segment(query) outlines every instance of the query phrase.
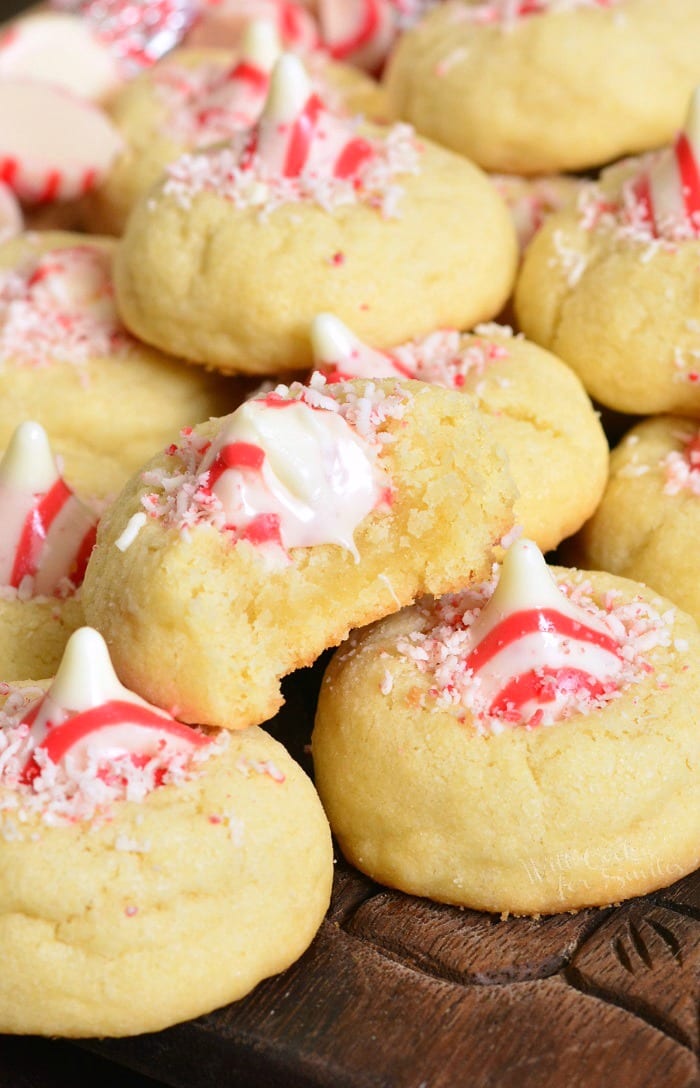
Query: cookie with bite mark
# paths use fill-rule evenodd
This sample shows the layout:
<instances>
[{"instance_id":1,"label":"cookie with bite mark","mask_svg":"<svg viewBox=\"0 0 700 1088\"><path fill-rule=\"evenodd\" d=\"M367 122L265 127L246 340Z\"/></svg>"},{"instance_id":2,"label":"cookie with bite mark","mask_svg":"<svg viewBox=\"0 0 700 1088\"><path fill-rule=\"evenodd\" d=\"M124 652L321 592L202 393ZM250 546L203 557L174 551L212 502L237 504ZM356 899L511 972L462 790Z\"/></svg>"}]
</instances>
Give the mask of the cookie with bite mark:
<instances>
[{"instance_id":1,"label":"cookie with bite mark","mask_svg":"<svg viewBox=\"0 0 700 1088\"><path fill-rule=\"evenodd\" d=\"M590 395L603 406L630 415L673 413L700 416L700 176L700 91L694 91L686 122L673 144L659 152L612 168L583 190L576 206L550 217L528 247L515 290L515 316L525 335L557 354L578 373Z\"/></svg>"},{"instance_id":2,"label":"cookie with bite mark","mask_svg":"<svg viewBox=\"0 0 700 1088\"><path fill-rule=\"evenodd\" d=\"M74 1037L121 1036L157 1031L240 999L261 980L290 966L308 947L328 907L333 870L330 832L314 786L281 745L258 728L226 736L187 727L141 699L119 683L102 638L93 630L83 627L72 636L53 683L5 688L0 720L0 943L4 966L0 988L0 1030L5 1033Z\"/></svg>"},{"instance_id":3,"label":"cookie with bite mark","mask_svg":"<svg viewBox=\"0 0 700 1088\"><path fill-rule=\"evenodd\" d=\"M314 93L298 58L285 54L275 65L266 104L258 124L226 146L184 157L168 167L165 178L134 208L118 251L114 275L120 312L127 326L145 341L223 371L272 374L302 370L312 363L307 329L316 313L330 310L372 342L383 347L442 325L464 328L495 316L511 291L517 260L517 242L505 205L483 173L462 158L417 138L409 126L374 127L331 113Z\"/></svg>"},{"instance_id":4,"label":"cookie with bite mark","mask_svg":"<svg viewBox=\"0 0 700 1088\"><path fill-rule=\"evenodd\" d=\"M342 641L351 629L398 609L424 592L441 593L489 570L493 549L511 529L514 489L503 456L481 414L460 394L415 382L361 381L327 385L317 379L309 386L293 385L250 400L230 416L197 428L135 476L103 518L84 582L85 617L106 637L118 674L135 690L183 720L237 729L269 719L281 704L280 679L293 670L311 664L323 650Z\"/></svg>"},{"instance_id":5,"label":"cookie with bite mark","mask_svg":"<svg viewBox=\"0 0 700 1088\"><path fill-rule=\"evenodd\" d=\"M438 5L400 38L384 74L392 116L411 122L423 134L494 172L529 175L590 170L626 155L653 149L670 140L681 123L689 94L700 79L700 61L693 42L700 31L700 10L692 0L547 0L449 0Z\"/></svg>"},{"instance_id":6,"label":"cookie with bite mark","mask_svg":"<svg viewBox=\"0 0 700 1088\"><path fill-rule=\"evenodd\" d=\"M608 445L596 412L576 375L563 362L506 327L494 324L479 326L474 333L463 334L451 329L436 330L427 336L380 352L362 343L334 315L319 315L312 324L311 337L317 367L331 378L405 376L457 390L466 395L488 416L494 438L504 449L518 492L514 510L516 523L547 552L579 528L594 511L602 495L607 477Z\"/></svg>"},{"instance_id":7,"label":"cookie with bite mark","mask_svg":"<svg viewBox=\"0 0 700 1088\"><path fill-rule=\"evenodd\" d=\"M695 709L700 692L700 635L693 619L643 585L606 574L546 567L534 543L522 540L511 546L496 581L437 600L427 600L354 635L331 661L322 684L312 741L315 781L338 843L349 861L377 881L415 895L487 911L530 915L605 905L663 887L694 870L700 862L700 740Z\"/></svg>"},{"instance_id":8,"label":"cookie with bite mark","mask_svg":"<svg viewBox=\"0 0 700 1088\"><path fill-rule=\"evenodd\" d=\"M135 340L118 319L113 296L112 267L115 240L75 234L49 232L24 234L0 247L0 387L4 408L0 448L5 448L17 423L30 419L43 424L57 453L64 457L64 470L70 484L87 496L112 496L140 464L175 437L181 428L234 408L242 394L237 384L188 365Z\"/></svg>"}]
</instances>

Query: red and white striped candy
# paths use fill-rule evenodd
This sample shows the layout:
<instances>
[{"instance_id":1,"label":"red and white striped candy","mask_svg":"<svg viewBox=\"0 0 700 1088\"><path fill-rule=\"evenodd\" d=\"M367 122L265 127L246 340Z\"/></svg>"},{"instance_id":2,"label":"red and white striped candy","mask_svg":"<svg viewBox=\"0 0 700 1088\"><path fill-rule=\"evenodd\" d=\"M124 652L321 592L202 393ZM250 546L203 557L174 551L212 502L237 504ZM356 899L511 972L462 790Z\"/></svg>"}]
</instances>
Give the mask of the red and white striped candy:
<instances>
[{"instance_id":1,"label":"red and white striped candy","mask_svg":"<svg viewBox=\"0 0 700 1088\"><path fill-rule=\"evenodd\" d=\"M41 752L54 763L66 765L69 760L80 771L91 757L99 761L114 761L127 757L139 766L153 756L166 752L172 755L190 754L210 743L208 737L177 721L123 686L116 675L104 639L95 629L84 627L74 632L69 639L55 677L45 696L28 710L23 720L30 728L36 746L24 769L23 779L30 783L41 771L41 760L37 761L37 752Z\"/></svg>"},{"instance_id":2,"label":"red and white striped candy","mask_svg":"<svg viewBox=\"0 0 700 1088\"><path fill-rule=\"evenodd\" d=\"M272 73L266 104L251 142L243 156L243 166L247 155L255 153L270 173L287 178L308 174L345 179L353 177L375 153L369 141L356 135L342 119L329 113L318 96L312 90L309 78L300 60L292 54L286 53L278 60Z\"/></svg>"},{"instance_id":3,"label":"red and white striped candy","mask_svg":"<svg viewBox=\"0 0 700 1088\"><path fill-rule=\"evenodd\" d=\"M633 183L633 191L637 211L642 220L650 225L657 237L684 231L700 235L700 88L696 88L692 97L684 128L676 137L672 147L661 153L646 172Z\"/></svg>"},{"instance_id":4,"label":"red and white striped candy","mask_svg":"<svg viewBox=\"0 0 700 1088\"><path fill-rule=\"evenodd\" d=\"M0 584L19 590L23 597L43 595L50 596L81 584L95 538L97 517L81 503L60 476L45 431L38 423L27 421L18 426L0 463Z\"/></svg>"},{"instance_id":5,"label":"red and white striped candy","mask_svg":"<svg viewBox=\"0 0 700 1088\"><path fill-rule=\"evenodd\" d=\"M221 73L194 92L183 108L182 116L174 115L174 121L182 130L194 132L193 141L197 147L225 140L236 132L254 125L262 112L269 88L270 73L281 52L281 44L274 23L257 20L248 24L242 40L240 58L230 70Z\"/></svg>"},{"instance_id":6,"label":"red and white striped candy","mask_svg":"<svg viewBox=\"0 0 700 1088\"><path fill-rule=\"evenodd\" d=\"M486 714L515 722L532 722L545 712L556 720L559 709L572 701L581 703L598 698L612 689L623 668L623 659L617 642L602 622L567 599L557 587L536 544L522 539L511 546L506 554L496 590L471 629L471 647L463 666L472 672Z\"/></svg>"},{"instance_id":7,"label":"red and white striped candy","mask_svg":"<svg viewBox=\"0 0 700 1088\"><path fill-rule=\"evenodd\" d=\"M13 191L5 184L0 182L0 244L18 235L24 229L24 223L22 209Z\"/></svg>"},{"instance_id":8,"label":"red and white striped candy","mask_svg":"<svg viewBox=\"0 0 700 1088\"><path fill-rule=\"evenodd\" d=\"M50 84L31 80L9 78L0 81L0 180L9 185L21 200L30 204L73 199L84 195L106 175L113 161L123 148L123 140L114 125L101 110L92 104Z\"/></svg>"},{"instance_id":9,"label":"red and white striped candy","mask_svg":"<svg viewBox=\"0 0 700 1088\"><path fill-rule=\"evenodd\" d=\"M319 20L322 42L334 59L347 62L374 73L380 69L396 36L398 13L396 4L389 0L319 0Z\"/></svg>"},{"instance_id":10,"label":"red and white striped candy","mask_svg":"<svg viewBox=\"0 0 700 1088\"><path fill-rule=\"evenodd\" d=\"M394 347L389 351L377 351L360 340L333 314L319 314L311 324L311 338L315 367L325 375L328 382L342 381L358 377L365 378L399 377L413 379L455 389L462 388L469 378L475 379L482 376L491 364L508 357L508 351L501 342L479 337L464 337L457 330L448 328L438 329L425 336Z\"/></svg>"},{"instance_id":11,"label":"red and white striped candy","mask_svg":"<svg viewBox=\"0 0 700 1088\"><path fill-rule=\"evenodd\" d=\"M267 398L252 398L230 415L201 462L201 475L207 474L205 488L222 504L227 530L254 544L275 543L286 549L334 543L358 556L352 536L360 523L385 496L386 481L375 465L368 444L335 409L311 406L301 400L285 399L272 392Z\"/></svg>"},{"instance_id":12,"label":"red and white striped candy","mask_svg":"<svg viewBox=\"0 0 700 1088\"><path fill-rule=\"evenodd\" d=\"M187 45L193 47L239 48L248 22L260 19L274 23L284 49L302 53L318 48L319 40L318 30L313 16L302 5L286 0L204 0L200 8L198 19L189 32L187 38Z\"/></svg>"},{"instance_id":13,"label":"red and white striped candy","mask_svg":"<svg viewBox=\"0 0 700 1088\"><path fill-rule=\"evenodd\" d=\"M112 53L94 34L80 17L66 13L45 12L16 20L0 37L0 77L23 77L51 83L83 98L97 101L103 99L120 85L121 79L118 65Z\"/></svg>"}]
</instances>

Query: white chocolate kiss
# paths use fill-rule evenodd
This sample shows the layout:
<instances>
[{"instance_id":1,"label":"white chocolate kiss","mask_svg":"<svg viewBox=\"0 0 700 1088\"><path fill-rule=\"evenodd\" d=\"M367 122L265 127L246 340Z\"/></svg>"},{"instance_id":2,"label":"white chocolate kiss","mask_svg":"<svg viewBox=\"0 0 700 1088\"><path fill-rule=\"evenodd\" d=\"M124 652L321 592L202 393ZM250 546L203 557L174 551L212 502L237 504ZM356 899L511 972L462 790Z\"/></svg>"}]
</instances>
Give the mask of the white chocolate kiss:
<instances>
[{"instance_id":1,"label":"white chocolate kiss","mask_svg":"<svg viewBox=\"0 0 700 1088\"><path fill-rule=\"evenodd\" d=\"M368 378L397 377L406 377L406 372L396 365L390 356L367 346L338 318L332 314L322 312L313 320L311 328L311 341L315 367L323 372L335 372L341 377L364 377Z\"/></svg>"},{"instance_id":2,"label":"white chocolate kiss","mask_svg":"<svg viewBox=\"0 0 700 1088\"><path fill-rule=\"evenodd\" d=\"M241 55L240 59L253 64L265 72L271 71L282 51L281 41L275 23L268 19L252 19L246 25L241 42Z\"/></svg>"},{"instance_id":3,"label":"white chocolate kiss","mask_svg":"<svg viewBox=\"0 0 700 1088\"><path fill-rule=\"evenodd\" d=\"M617 5L622 0L486 0L486 2L474 2L472 7L467 8L464 17L481 25L502 24L504 28L511 28L521 20L538 15L565 13L581 8L600 7L604 9Z\"/></svg>"},{"instance_id":4,"label":"white chocolate kiss","mask_svg":"<svg viewBox=\"0 0 700 1088\"><path fill-rule=\"evenodd\" d=\"M147 702L121 684L114 670L105 641L97 631L87 626L74 632L68 641L54 680L43 698L28 711L24 718L31 721L31 732L37 746L42 746L50 734L79 715L117 703L123 714L118 720L103 724L97 718L94 728L66 746L59 763L69 756L74 766L87 762L88 755L104 759L113 759L129 754L155 754L166 745L171 752L187 752L203 743L203 737L175 720L165 712ZM129 713L128 707L134 707L133 718ZM162 718L162 728L157 727Z\"/></svg>"},{"instance_id":5,"label":"white chocolate kiss","mask_svg":"<svg viewBox=\"0 0 700 1088\"><path fill-rule=\"evenodd\" d=\"M0 585L20 587L13 578L22 564L22 552L26 559L24 566L31 581L26 595L49 595L55 592L63 579L70 577L84 542L95 526L96 516L62 483L45 429L38 423L27 420L16 428L0 464ZM41 521L41 501L58 485L50 522Z\"/></svg>"},{"instance_id":6,"label":"white chocolate kiss","mask_svg":"<svg viewBox=\"0 0 700 1088\"><path fill-rule=\"evenodd\" d=\"M547 671L552 677L552 699L534 695L515 704L516 714L525 722L544 707L550 720L556 718L573 696L579 698L584 674L593 684L610 685L623 670L623 661L609 629L597 618L568 600L559 589L537 545L530 540L522 539L512 545L506 554L495 591L470 630L470 649L466 661L467 668L473 668L479 696L490 707L512 681L532 672L542 678ZM538 615L533 630L517 634L519 617L534 617ZM480 661L489 635L495 652Z\"/></svg>"},{"instance_id":7,"label":"white chocolate kiss","mask_svg":"<svg viewBox=\"0 0 700 1088\"><path fill-rule=\"evenodd\" d=\"M260 468L236 467L226 469L212 485L212 491L222 503L228 524L240 534L260 515L278 515L280 541L285 549L328 543L338 544L359 558L353 537L356 527L377 504L383 491L382 474L375 468L369 447L337 412L314 408L301 401L289 401L275 407L262 400L250 400L237 410L217 436L202 461L201 472L209 470L225 447L241 442L261 450L264 456Z\"/></svg>"},{"instance_id":8,"label":"white chocolate kiss","mask_svg":"<svg viewBox=\"0 0 700 1088\"><path fill-rule=\"evenodd\" d=\"M652 163L647 173L639 178L635 186L638 198L647 206L649 216L657 234L671 233L685 222L691 222L695 233L700 232L700 119L700 86L693 92L683 128L670 147L664 149Z\"/></svg>"},{"instance_id":9,"label":"white chocolate kiss","mask_svg":"<svg viewBox=\"0 0 700 1088\"><path fill-rule=\"evenodd\" d=\"M333 314L323 313L314 318L311 328L311 340L315 366L330 381L345 380L357 377L366 378L396 377L413 379L451 389L460 389L468 381L475 382L492 362L508 358L509 353L502 340L484 339L481 335L463 336L457 329L439 328L426 336L395 346L389 351L375 350L362 341Z\"/></svg>"},{"instance_id":10,"label":"white chocolate kiss","mask_svg":"<svg viewBox=\"0 0 700 1088\"><path fill-rule=\"evenodd\" d=\"M272 70L267 98L256 129L255 153L267 174L288 177L307 175L322 177L349 177L356 173L358 161L351 156L343 166L343 156L349 149L363 145L369 153L373 153L365 141L357 139L353 124L328 112L314 95L310 79L300 59L292 53L282 53Z\"/></svg>"},{"instance_id":11,"label":"white chocolate kiss","mask_svg":"<svg viewBox=\"0 0 700 1088\"><path fill-rule=\"evenodd\" d=\"M218 69L212 78L208 62L202 65L207 75L202 86L194 82L182 106L174 105L169 124L178 139L181 132L185 142L199 148L228 139L236 132L250 127L257 121L263 108L269 88L269 75L281 52L280 40L275 24L264 20L253 20L246 28L241 45L241 54L233 66L222 71ZM186 84L188 76L197 80L197 69L192 73L182 73ZM166 66L162 74L166 87L169 70Z\"/></svg>"}]
</instances>

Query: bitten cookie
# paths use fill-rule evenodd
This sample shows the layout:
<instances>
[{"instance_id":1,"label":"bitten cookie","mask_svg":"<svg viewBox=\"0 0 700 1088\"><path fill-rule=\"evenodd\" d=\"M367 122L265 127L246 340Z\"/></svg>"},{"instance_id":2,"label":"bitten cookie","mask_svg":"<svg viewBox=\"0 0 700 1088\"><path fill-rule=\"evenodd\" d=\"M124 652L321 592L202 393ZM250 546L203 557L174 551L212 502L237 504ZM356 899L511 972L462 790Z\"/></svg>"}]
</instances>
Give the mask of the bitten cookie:
<instances>
[{"instance_id":1,"label":"bitten cookie","mask_svg":"<svg viewBox=\"0 0 700 1088\"><path fill-rule=\"evenodd\" d=\"M4 447L17 424L30 418L45 426L55 451L64 457L66 477L85 494L103 497L119 489L131 473L160 447L171 441L182 427L232 409L242 396L236 384L189 366L135 340L119 321L113 300L112 273L113 240L68 233L26 234L0 247L0 394L3 400L3 419L0 428L0 450Z\"/></svg>"},{"instance_id":2,"label":"bitten cookie","mask_svg":"<svg viewBox=\"0 0 700 1088\"><path fill-rule=\"evenodd\" d=\"M312 743L316 784L339 845L351 862L374 879L412 894L483 910L521 914L551 913L610 903L662 887L694 870L700 862L700 737L695 710L700 692L700 637L695 621L639 584L607 575L546 567L535 545L523 539L510 548L496 583L418 605L354 635L332 660L322 685Z\"/></svg>"},{"instance_id":3,"label":"bitten cookie","mask_svg":"<svg viewBox=\"0 0 700 1088\"><path fill-rule=\"evenodd\" d=\"M110 116L124 139L125 149L117 159L104 182L87 198L84 208L85 221L93 232L121 235L133 204L159 179L166 166L183 154L225 141L257 120L264 105L271 69L281 50L281 43L271 23L256 21L249 24L238 52L219 49L178 49L167 55L163 60L128 83L110 106ZM382 121L387 113L383 91L375 81L348 66L335 63L316 52L303 61L317 90L333 107L352 115L359 113Z\"/></svg>"},{"instance_id":4,"label":"bitten cookie","mask_svg":"<svg viewBox=\"0 0 700 1088\"><path fill-rule=\"evenodd\" d=\"M633 427L613 451L610 460L610 478L599 507L577 536L570 543L571 553L578 563L644 582L669 598L700 622L700 569L696 544L700 531L700 444L697 420L674 416L661 416L646 420Z\"/></svg>"},{"instance_id":5,"label":"bitten cookie","mask_svg":"<svg viewBox=\"0 0 700 1088\"><path fill-rule=\"evenodd\" d=\"M452 0L438 5L400 39L386 71L386 88L393 115L411 122L421 133L463 154L489 171L522 174L537 174L590 169L626 155L657 147L668 141L682 121L687 99L700 77L700 59L694 42L700 31L700 10L694 0L549 0L488 0Z\"/></svg>"},{"instance_id":6,"label":"bitten cookie","mask_svg":"<svg viewBox=\"0 0 700 1088\"><path fill-rule=\"evenodd\" d=\"M120 677L137 691L185 721L239 728L267 720L281 704L279 678L314 661L323 650L342 641L352 628L392 612L426 592L441 593L489 570L493 548L511 528L514 491L502 454L494 445L486 422L465 396L420 383L389 381L336 384L325 388L321 379L308 387L296 385L250 400L229 417L196 429L137 474L103 518L83 586L87 621L104 633Z\"/></svg>"},{"instance_id":7,"label":"bitten cookie","mask_svg":"<svg viewBox=\"0 0 700 1088\"><path fill-rule=\"evenodd\" d=\"M700 96L695 92L684 131L679 132L673 146L642 160L617 166L583 192L576 207L550 217L527 249L515 293L517 323L527 336L557 354L578 373L590 395L601 404L619 412L640 415L674 412L700 416L700 187L698 183L700 156Z\"/></svg>"},{"instance_id":8,"label":"bitten cookie","mask_svg":"<svg viewBox=\"0 0 700 1088\"><path fill-rule=\"evenodd\" d=\"M0 674L5 682L51 676L55 672L70 634L84 622L79 591L89 556L95 541L97 512L81 502L61 477L44 429L37 423L28 421L19 425L0 461Z\"/></svg>"},{"instance_id":9,"label":"bitten cookie","mask_svg":"<svg viewBox=\"0 0 700 1088\"><path fill-rule=\"evenodd\" d=\"M118 682L103 642L96 632L84 627L73 634L56 677L44 695L42 688L11 688L0 714L0 949L4 963L0 988L0 1031L7 1033L76 1037L132 1035L159 1030L241 998L261 980L290 966L310 944L328 906L333 866L329 827L312 784L280 744L257 728L222 737L184 726L137 697Z\"/></svg>"},{"instance_id":10,"label":"bitten cookie","mask_svg":"<svg viewBox=\"0 0 700 1088\"><path fill-rule=\"evenodd\" d=\"M563 362L505 327L494 324L479 326L474 334L461 334L454 330L437 330L426 337L380 352L362 343L334 315L318 315L311 328L316 366L331 377L384 377L394 374L440 385L466 393L489 418L494 438L504 449L519 494L514 509L516 523L547 552L579 528L597 507L607 480L608 446L601 424L579 380Z\"/></svg>"},{"instance_id":11,"label":"bitten cookie","mask_svg":"<svg viewBox=\"0 0 700 1088\"><path fill-rule=\"evenodd\" d=\"M517 260L517 242L505 205L483 173L460 157L416 138L410 127L374 128L334 115L323 107L296 57L285 55L274 68L268 100L259 123L234 144L183 158L169 166L165 180L135 207L118 251L114 274L119 308L126 325L149 343L222 370L274 374L310 367L309 325L318 312L331 310L373 343L385 346L444 325L463 328L496 315L511 291Z\"/></svg>"},{"instance_id":12,"label":"bitten cookie","mask_svg":"<svg viewBox=\"0 0 700 1088\"><path fill-rule=\"evenodd\" d=\"M555 212L574 203L584 183L582 178L560 174L537 177L528 177L504 174L492 174L491 179L508 206L515 226L521 253L525 249L547 218Z\"/></svg>"}]
</instances>

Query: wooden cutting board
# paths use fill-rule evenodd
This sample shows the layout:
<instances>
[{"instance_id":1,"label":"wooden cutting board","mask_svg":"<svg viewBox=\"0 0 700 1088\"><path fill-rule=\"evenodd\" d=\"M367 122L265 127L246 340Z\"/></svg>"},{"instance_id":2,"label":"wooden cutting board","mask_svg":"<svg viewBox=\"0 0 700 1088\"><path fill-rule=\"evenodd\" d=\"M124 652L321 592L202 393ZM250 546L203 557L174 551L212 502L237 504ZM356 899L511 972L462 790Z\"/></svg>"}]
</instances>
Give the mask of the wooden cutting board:
<instances>
[{"instance_id":1,"label":"wooden cutting board","mask_svg":"<svg viewBox=\"0 0 700 1088\"><path fill-rule=\"evenodd\" d=\"M615 908L590 910L538 920L500 918L436 904L379 887L338 859L332 907L309 951L287 973L264 982L243 1001L160 1033L121 1040L90 1041L82 1044L103 1057L178 1088L507 1088L700 1088L700 872L662 891ZM308 741L319 669L300 674L287 686L287 707L269 727L309 770Z\"/></svg>"}]
</instances>

